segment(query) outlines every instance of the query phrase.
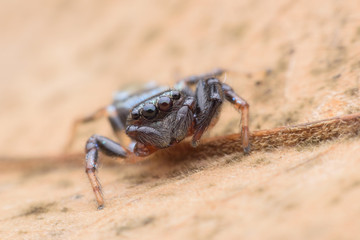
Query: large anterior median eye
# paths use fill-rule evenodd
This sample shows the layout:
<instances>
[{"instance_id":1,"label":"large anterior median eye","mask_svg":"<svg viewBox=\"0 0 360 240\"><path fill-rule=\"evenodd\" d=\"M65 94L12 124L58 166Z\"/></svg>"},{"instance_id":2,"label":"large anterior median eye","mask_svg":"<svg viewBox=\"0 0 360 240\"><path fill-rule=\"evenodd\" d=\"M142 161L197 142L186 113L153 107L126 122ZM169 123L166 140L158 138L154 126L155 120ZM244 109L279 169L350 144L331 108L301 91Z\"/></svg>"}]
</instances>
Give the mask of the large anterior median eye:
<instances>
[{"instance_id":1,"label":"large anterior median eye","mask_svg":"<svg viewBox=\"0 0 360 240\"><path fill-rule=\"evenodd\" d=\"M142 114L146 119L150 119L156 116L157 113L157 109L155 105L150 103L148 103L144 105L143 109Z\"/></svg>"},{"instance_id":2,"label":"large anterior median eye","mask_svg":"<svg viewBox=\"0 0 360 240\"><path fill-rule=\"evenodd\" d=\"M169 97L165 96L161 96L163 97L160 97L157 103L158 104L158 108L162 111L167 111L171 108L173 103L172 104L172 100Z\"/></svg>"}]
</instances>

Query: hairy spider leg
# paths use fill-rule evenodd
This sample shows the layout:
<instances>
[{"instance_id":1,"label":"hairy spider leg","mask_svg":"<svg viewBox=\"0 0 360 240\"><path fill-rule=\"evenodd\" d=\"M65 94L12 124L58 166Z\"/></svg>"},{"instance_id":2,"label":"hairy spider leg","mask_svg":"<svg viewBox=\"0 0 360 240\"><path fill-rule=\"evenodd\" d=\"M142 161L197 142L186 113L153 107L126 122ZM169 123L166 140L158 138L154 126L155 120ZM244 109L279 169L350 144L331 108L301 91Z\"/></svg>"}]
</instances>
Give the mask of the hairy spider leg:
<instances>
[{"instance_id":1,"label":"hairy spider leg","mask_svg":"<svg viewBox=\"0 0 360 240\"><path fill-rule=\"evenodd\" d=\"M108 138L98 135L92 135L88 140L86 144L85 151L86 151L85 170L90 182L98 204L98 209L102 209L104 206L104 200L101 185L96 173L98 166L98 155L99 149L103 153L108 156L112 156L117 157L126 158L131 152L122 147L121 145Z\"/></svg>"},{"instance_id":2,"label":"hairy spider leg","mask_svg":"<svg viewBox=\"0 0 360 240\"><path fill-rule=\"evenodd\" d=\"M192 145L197 146L199 141L203 134L208 128L211 124L216 122L220 108L220 107L223 102L224 96L221 82L215 78L211 78L205 81L200 81L198 82L195 95L197 100L197 108L195 114L195 119L196 121L194 134L192 140Z\"/></svg>"},{"instance_id":3,"label":"hairy spider leg","mask_svg":"<svg viewBox=\"0 0 360 240\"><path fill-rule=\"evenodd\" d=\"M223 83L222 87L225 97L226 100L233 104L236 109L241 110L241 130L242 144L244 151L247 155L250 151L250 147L249 138L250 135L249 130L249 104L242 98L236 94L232 88L228 85Z\"/></svg>"},{"instance_id":4,"label":"hairy spider leg","mask_svg":"<svg viewBox=\"0 0 360 240\"><path fill-rule=\"evenodd\" d=\"M241 110L241 129L242 143L245 154L250 152L249 134L250 136L249 129L249 104L244 99L237 95L234 91L228 84L222 83L222 88L225 95L225 99L234 105L236 109ZM212 77L219 77L226 72L224 69L219 68L212 71L208 73L197 75L193 75L182 79L178 82L176 86L180 88L184 88L184 89L188 86L201 82ZM202 134L206 129L199 132L197 136L193 138L193 144L196 146L196 143L200 138ZM198 140L195 140L196 137Z\"/></svg>"},{"instance_id":5,"label":"hairy spider leg","mask_svg":"<svg viewBox=\"0 0 360 240\"><path fill-rule=\"evenodd\" d=\"M139 142L133 142L134 146L130 147L129 146L130 150L123 147L118 143L106 137L94 134L88 140L86 144L85 150L86 154L85 163L85 171L88 177L90 182L98 204L98 209L102 209L104 206L104 200L102 192L101 184L96 174L97 169L98 167L99 151L108 156L113 157L119 157L125 159L129 163L135 163L144 160L144 158L141 158L149 155L160 149L152 145L146 145ZM160 138L162 137L159 133L154 135L154 132L150 129L146 127L140 127L132 131L128 127L127 131L131 131L129 134L137 132L139 134L141 133L147 135L153 140L152 138Z\"/></svg>"},{"instance_id":6,"label":"hairy spider leg","mask_svg":"<svg viewBox=\"0 0 360 240\"><path fill-rule=\"evenodd\" d=\"M178 142L182 141L187 135L190 129L190 132L193 127L194 127L193 124L194 114L196 103L196 101L194 97L190 96L188 96L185 100L182 107L178 110L174 123L172 131L172 136L175 141Z\"/></svg>"},{"instance_id":7,"label":"hairy spider leg","mask_svg":"<svg viewBox=\"0 0 360 240\"><path fill-rule=\"evenodd\" d=\"M76 137L76 133L78 128L80 125L95 121L103 117L107 117L110 122L113 131L120 142L121 140L121 131L125 129L119 118L115 107L116 106L110 105L109 106L103 107L99 109L93 113L89 115L75 120L73 123L68 140L66 146L65 144L64 152L66 152L70 149L73 144Z\"/></svg>"}]
</instances>

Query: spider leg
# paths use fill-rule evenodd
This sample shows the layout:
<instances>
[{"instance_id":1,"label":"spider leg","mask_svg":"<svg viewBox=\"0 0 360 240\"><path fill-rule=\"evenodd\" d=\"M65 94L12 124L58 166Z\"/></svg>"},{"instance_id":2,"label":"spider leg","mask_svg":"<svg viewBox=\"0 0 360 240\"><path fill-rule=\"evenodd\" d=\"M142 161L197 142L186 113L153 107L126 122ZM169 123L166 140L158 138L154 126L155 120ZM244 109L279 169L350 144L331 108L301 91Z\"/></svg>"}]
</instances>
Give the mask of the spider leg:
<instances>
[{"instance_id":1,"label":"spider leg","mask_svg":"<svg viewBox=\"0 0 360 240\"><path fill-rule=\"evenodd\" d=\"M241 110L241 129L242 145L245 153L247 154L250 152L249 135L250 135L249 130L249 104L242 98L236 94L232 88L228 85L223 83L222 86L225 95L225 99L234 105L235 108Z\"/></svg>"},{"instance_id":2,"label":"spider leg","mask_svg":"<svg viewBox=\"0 0 360 240\"><path fill-rule=\"evenodd\" d=\"M205 81L199 81L197 85L196 92L197 106L195 120L196 121L194 134L192 140L192 145L196 147L201 137L214 120L216 120L222 103L224 98L223 90L222 89L222 85L219 80L215 78L212 78Z\"/></svg>"},{"instance_id":3,"label":"spider leg","mask_svg":"<svg viewBox=\"0 0 360 240\"><path fill-rule=\"evenodd\" d=\"M96 171L98 167L98 155L99 149L103 153L108 156L113 156L117 157L126 158L130 152L117 143L105 137L97 135L92 135L88 140L86 144L85 151L86 151L85 170L90 182L98 204L98 209L102 209L104 205L104 201L100 182L96 174Z\"/></svg>"},{"instance_id":4,"label":"spider leg","mask_svg":"<svg viewBox=\"0 0 360 240\"><path fill-rule=\"evenodd\" d=\"M73 123L68 140L64 148L64 152L66 152L70 149L74 142L76 135L77 130L80 125L91 122L95 121L103 117L108 117L109 120L114 133L120 141L120 133L124 128L124 127L119 118L115 107L116 106L110 105L109 106L100 108L100 109L89 115L75 120Z\"/></svg>"},{"instance_id":5,"label":"spider leg","mask_svg":"<svg viewBox=\"0 0 360 240\"><path fill-rule=\"evenodd\" d=\"M177 112L177 113L172 129L172 137L176 142L180 142L182 140L186 137L188 133L190 128L191 128L193 123L194 113L196 102L195 98L191 96L187 97L183 104L183 105Z\"/></svg>"}]
</instances>

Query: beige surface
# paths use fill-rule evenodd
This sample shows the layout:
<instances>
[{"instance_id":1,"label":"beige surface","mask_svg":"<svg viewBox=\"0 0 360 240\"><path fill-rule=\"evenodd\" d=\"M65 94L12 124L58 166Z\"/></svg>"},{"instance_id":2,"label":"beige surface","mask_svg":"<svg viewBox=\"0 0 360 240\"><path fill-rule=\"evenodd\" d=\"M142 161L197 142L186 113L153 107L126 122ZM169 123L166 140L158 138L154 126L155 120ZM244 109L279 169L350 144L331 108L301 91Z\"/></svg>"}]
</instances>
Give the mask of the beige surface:
<instances>
[{"instance_id":1,"label":"beige surface","mask_svg":"<svg viewBox=\"0 0 360 240\"><path fill-rule=\"evenodd\" d=\"M251 129L260 129L321 119L342 114L359 112L360 56L360 1L251 1L141 1L54 1L35 0L31 1L0 1L0 108L3 114L0 119L0 156L29 157L60 154L67 137L72 120L109 103L114 91L132 82L154 81L171 86L178 77L207 71L220 66L231 70L225 80L251 104ZM54 164L54 168L35 166L31 168L7 170L1 162L0 190L1 198L0 239L94 239L109 237L136 239L325 239L357 239L360 233L360 170L359 137L304 148L282 149L271 152L255 152L246 158L236 155L220 158L196 159L184 162L174 162L161 159L132 166L103 166L100 170L107 205L104 211L96 211L94 199L81 164L69 167ZM94 132L113 137L105 119L81 128L72 152L82 151L86 138ZM219 124L209 135L219 135L237 131L239 116L232 108L225 107ZM76 157L75 162L79 163L83 160Z\"/></svg>"}]
</instances>

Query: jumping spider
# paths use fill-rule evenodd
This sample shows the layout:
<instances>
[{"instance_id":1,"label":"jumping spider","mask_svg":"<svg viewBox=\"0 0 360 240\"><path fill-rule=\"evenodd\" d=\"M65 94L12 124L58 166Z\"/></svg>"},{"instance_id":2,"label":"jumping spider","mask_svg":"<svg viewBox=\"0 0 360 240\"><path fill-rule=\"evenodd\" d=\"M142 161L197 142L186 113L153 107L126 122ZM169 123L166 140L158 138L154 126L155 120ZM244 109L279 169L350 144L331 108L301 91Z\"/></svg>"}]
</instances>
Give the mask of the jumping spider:
<instances>
[{"instance_id":1,"label":"jumping spider","mask_svg":"<svg viewBox=\"0 0 360 240\"><path fill-rule=\"evenodd\" d=\"M116 135L119 136L122 131L132 139L132 143L127 149L111 139L96 134L91 136L86 143L86 172L95 194L99 209L103 208L104 204L100 183L96 175L98 164L98 150L109 156L126 158L133 154L142 157L147 156L160 149L170 147L178 143L187 137L192 136L191 144L197 146L201 137L207 129L216 123L222 103L225 99L234 105L236 109L240 109L242 121L241 128L242 144L245 154L250 152L248 124L249 120L249 106L247 102L235 93L231 87L218 79L226 72L220 68L208 73L192 76L179 80L173 89L161 87L148 87L139 92L132 93L120 92L115 95L113 103L89 116L78 120L76 124L92 121L102 116L107 116ZM190 88L196 84L196 91Z\"/></svg>"}]
</instances>

